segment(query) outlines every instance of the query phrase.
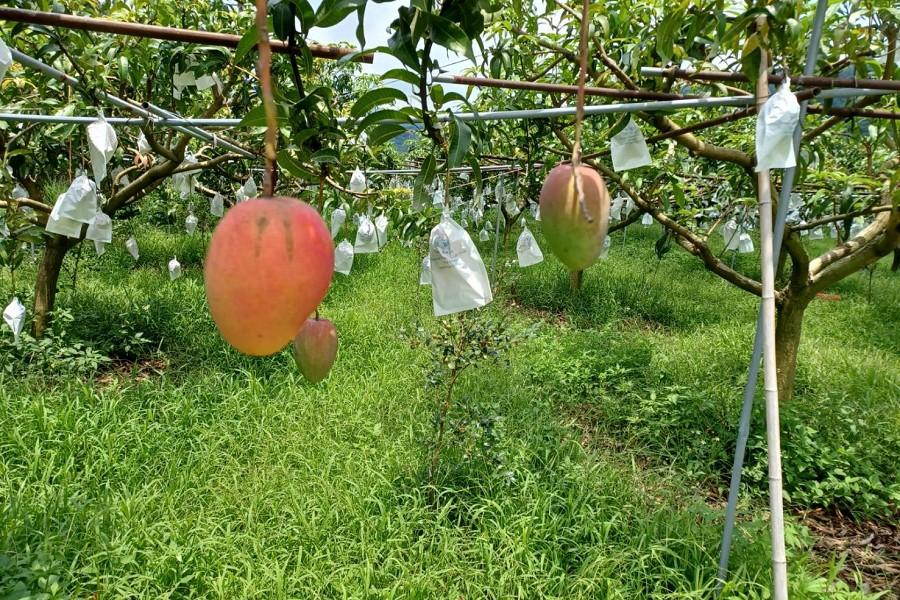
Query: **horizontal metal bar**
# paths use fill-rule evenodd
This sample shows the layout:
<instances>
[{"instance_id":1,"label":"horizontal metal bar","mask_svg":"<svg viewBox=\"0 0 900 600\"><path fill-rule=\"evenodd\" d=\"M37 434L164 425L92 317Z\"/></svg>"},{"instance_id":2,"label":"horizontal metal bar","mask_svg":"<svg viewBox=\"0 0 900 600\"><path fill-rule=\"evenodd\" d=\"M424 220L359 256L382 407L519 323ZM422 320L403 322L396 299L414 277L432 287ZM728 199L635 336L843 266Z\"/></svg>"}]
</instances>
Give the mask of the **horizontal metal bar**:
<instances>
[{"instance_id":1,"label":"horizontal metal bar","mask_svg":"<svg viewBox=\"0 0 900 600\"><path fill-rule=\"evenodd\" d=\"M836 78L799 75L791 78L791 82L797 85L808 87L827 88L862 88L888 90L896 92L900 91L900 81L892 80L844 78ZM654 67L641 67L641 75L645 77L672 77L689 80L711 81L747 82L748 78L742 73L719 71L696 71L688 69L669 69ZM784 78L784 74L771 74L767 80L771 83L781 83Z\"/></svg>"},{"instance_id":2,"label":"horizontal metal bar","mask_svg":"<svg viewBox=\"0 0 900 600\"><path fill-rule=\"evenodd\" d=\"M234 48L238 46L241 36L237 35L126 22L113 20L13 8L0 7L0 19L17 22L138 37ZM326 59L338 59L356 53L357 49L309 44L310 53L315 57ZM289 47L287 43L279 40L270 40L272 51L276 53L290 53L299 54L301 49ZM373 53L354 57L356 62L373 63Z\"/></svg>"},{"instance_id":3,"label":"horizontal metal bar","mask_svg":"<svg viewBox=\"0 0 900 600\"><path fill-rule=\"evenodd\" d=\"M492 78L457 75L442 75L433 77L434 82L455 84L479 87L488 87L554 93L574 94L579 90L577 85L525 81L507 80ZM677 94L642 90L627 90L612 88L587 86L585 90L585 95L629 99L640 99L669 100L691 98L695 98L698 96L685 96Z\"/></svg>"},{"instance_id":4,"label":"horizontal metal bar","mask_svg":"<svg viewBox=\"0 0 900 600\"><path fill-rule=\"evenodd\" d=\"M73 88L81 89L82 85L79 80L56 69L15 49L10 48L13 59L24 66L34 69L58 80ZM150 104L147 109L106 92L99 90L95 94L110 104L138 115L143 119L154 123L160 113L167 117L172 114ZM226 140L222 140L209 133L192 125L170 124L174 129L191 136L217 145L248 158L259 158L256 154Z\"/></svg>"}]
</instances>

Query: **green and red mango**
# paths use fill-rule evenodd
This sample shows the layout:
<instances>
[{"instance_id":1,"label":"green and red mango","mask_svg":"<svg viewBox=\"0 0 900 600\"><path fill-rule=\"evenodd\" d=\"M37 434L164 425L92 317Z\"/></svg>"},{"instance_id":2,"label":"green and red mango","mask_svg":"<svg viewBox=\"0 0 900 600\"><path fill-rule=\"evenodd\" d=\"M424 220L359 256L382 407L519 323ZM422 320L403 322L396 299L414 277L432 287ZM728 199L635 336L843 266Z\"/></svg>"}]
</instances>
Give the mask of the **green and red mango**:
<instances>
[{"instance_id":1,"label":"green and red mango","mask_svg":"<svg viewBox=\"0 0 900 600\"><path fill-rule=\"evenodd\" d=\"M299 369L305 378L314 383L318 383L327 377L336 359L338 346L337 332L332 322L326 319L315 318L306 320L293 342L294 357Z\"/></svg>"},{"instance_id":2,"label":"green and red mango","mask_svg":"<svg viewBox=\"0 0 900 600\"><path fill-rule=\"evenodd\" d=\"M584 199L584 208L581 207L575 190L574 171L571 164L560 164L550 171L540 192L540 211L543 233L551 252L571 271L575 272L583 270L592 265L600 256L608 226L610 199L604 180L594 169L581 165L580 170Z\"/></svg>"},{"instance_id":3,"label":"green and red mango","mask_svg":"<svg viewBox=\"0 0 900 600\"><path fill-rule=\"evenodd\" d=\"M216 227L209 246L204 269L204 279L210 312L223 338L236 349L248 355L261 356L273 354L284 348L294 337L325 296L333 275L334 251L329 230L318 213L306 203L292 198L277 197L253 199L234 206Z\"/></svg>"}]
</instances>

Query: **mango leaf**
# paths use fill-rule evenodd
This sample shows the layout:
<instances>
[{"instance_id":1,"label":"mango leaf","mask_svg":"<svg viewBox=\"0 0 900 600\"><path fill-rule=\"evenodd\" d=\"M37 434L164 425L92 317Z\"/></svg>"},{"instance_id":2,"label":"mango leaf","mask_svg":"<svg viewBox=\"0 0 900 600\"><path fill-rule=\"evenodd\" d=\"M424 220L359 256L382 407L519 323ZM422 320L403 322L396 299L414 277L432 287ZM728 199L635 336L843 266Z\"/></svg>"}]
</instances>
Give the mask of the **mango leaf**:
<instances>
[{"instance_id":1,"label":"mango leaf","mask_svg":"<svg viewBox=\"0 0 900 600\"><path fill-rule=\"evenodd\" d=\"M365 0L326 0L320 5L316 15L316 26L323 28L331 27L341 22L350 14L365 4Z\"/></svg>"},{"instance_id":2,"label":"mango leaf","mask_svg":"<svg viewBox=\"0 0 900 600\"><path fill-rule=\"evenodd\" d=\"M294 9L294 14L299 21L301 27L300 31L301 35L300 41L304 40L307 36L310 29L316 25L316 16L314 11L308 0L289 0Z\"/></svg>"},{"instance_id":3,"label":"mango leaf","mask_svg":"<svg viewBox=\"0 0 900 600\"><path fill-rule=\"evenodd\" d=\"M403 125L397 124L383 124L375 127L368 134L368 143L370 147L375 148L405 133L407 130Z\"/></svg>"},{"instance_id":4,"label":"mango leaf","mask_svg":"<svg viewBox=\"0 0 900 600\"><path fill-rule=\"evenodd\" d=\"M468 162L472 169L472 177L475 186L474 195L476 197L480 196L482 192L483 182L479 161L477 156L469 155Z\"/></svg>"},{"instance_id":5,"label":"mango leaf","mask_svg":"<svg viewBox=\"0 0 900 600\"><path fill-rule=\"evenodd\" d=\"M670 251L672 247L672 243L670 231L669 229L664 229L664 233L655 243L655 252L658 259L662 259L664 255Z\"/></svg>"},{"instance_id":6,"label":"mango leaf","mask_svg":"<svg viewBox=\"0 0 900 600\"><path fill-rule=\"evenodd\" d=\"M659 25L656 31L656 50L662 61L665 63L671 59L677 33L680 29L683 21L684 13L682 10L675 10L668 13Z\"/></svg>"},{"instance_id":7,"label":"mango leaf","mask_svg":"<svg viewBox=\"0 0 900 600\"><path fill-rule=\"evenodd\" d=\"M356 36L360 46L360 48L364 48L366 44L364 24L365 18L365 9L366 5L364 1L357 9L358 22L356 30Z\"/></svg>"},{"instance_id":8,"label":"mango leaf","mask_svg":"<svg viewBox=\"0 0 900 600\"><path fill-rule=\"evenodd\" d=\"M282 149L277 154L277 162L280 168L287 172L294 177L307 180L315 180L316 176L313 172L307 169L295 158L290 150L286 149Z\"/></svg>"},{"instance_id":9,"label":"mango leaf","mask_svg":"<svg viewBox=\"0 0 900 600\"><path fill-rule=\"evenodd\" d=\"M472 49L471 40L459 25L449 20L437 15L429 14L428 19L431 30L431 37L434 43L465 56L474 63L475 61L474 53Z\"/></svg>"},{"instance_id":10,"label":"mango leaf","mask_svg":"<svg viewBox=\"0 0 900 600\"><path fill-rule=\"evenodd\" d=\"M357 131L361 131L375 124L382 124L386 123L397 124L408 123L409 121L407 114L401 111L390 109L385 109L372 112L363 119L357 125Z\"/></svg>"},{"instance_id":11,"label":"mango leaf","mask_svg":"<svg viewBox=\"0 0 900 600\"><path fill-rule=\"evenodd\" d=\"M248 112L241 120L239 127L266 127L266 122L264 105L260 104ZM276 121L279 125L283 125L287 123L289 119L288 109L280 103L276 103Z\"/></svg>"},{"instance_id":12,"label":"mango leaf","mask_svg":"<svg viewBox=\"0 0 900 600\"><path fill-rule=\"evenodd\" d=\"M460 166L464 161L471 142L472 133L470 127L464 122L454 115L451 115L452 121L454 125L451 136L448 154L448 164L449 168L454 168Z\"/></svg>"},{"instance_id":13,"label":"mango leaf","mask_svg":"<svg viewBox=\"0 0 900 600\"><path fill-rule=\"evenodd\" d=\"M271 11L273 23L273 32L278 39L285 41L290 37L296 33L294 15L290 4L282 2L271 7Z\"/></svg>"},{"instance_id":14,"label":"mango leaf","mask_svg":"<svg viewBox=\"0 0 900 600\"><path fill-rule=\"evenodd\" d=\"M413 192L413 204L427 204L428 200L426 196L426 187L431 184L435 174L436 162L433 152L427 156L423 162L421 170L414 183Z\"/></svg>"},{"instance_id":15,"label":"mango leaf","mask_svg":"<svg viewBox=\"0 0 900 600\"><path fill-rule=\"evenodd\" d=\"M322 148L316 152L311 156L311 160L316 163L340 163L340 156L338 152L331 148Z\"/></svg>"},{"instance_id":16,"label":"mango leaf","mask_svg":"<svg viewBox=\"0 0 900 600\"><path fill-rule=\"evenodd\" d=\"M394 80L398 80L414 85L418 85L419 81L419 74L400 68L396 68L387 71L381 75L381 81Z\"/></svg>"},{"instance_id":17,"label":"mango leaf","mask_svg":"<svg viewBox=\"0 0 900 600\"><path fill-rule=\"evenodd\" d=\"M258 40L258 32L256 26L254 25L247 30L238 42L235 53L235 62L237 63L241 62L248 53L255 48Z\"/></svg>"},{"instance_id":18,"label":"mango leaf","mask_svg":"<svg viewBox=\"0 0 900 600\"><path fill-rule=\"evenodd\" d=\"M356 102L351 109L350 113L352 117L359 118L367 114L373 108L380 105L390 103L399 100L404 102L407 98L405 93L395 88L385 87L371 90L362 95Z\"/></svg>"}]
</instances>

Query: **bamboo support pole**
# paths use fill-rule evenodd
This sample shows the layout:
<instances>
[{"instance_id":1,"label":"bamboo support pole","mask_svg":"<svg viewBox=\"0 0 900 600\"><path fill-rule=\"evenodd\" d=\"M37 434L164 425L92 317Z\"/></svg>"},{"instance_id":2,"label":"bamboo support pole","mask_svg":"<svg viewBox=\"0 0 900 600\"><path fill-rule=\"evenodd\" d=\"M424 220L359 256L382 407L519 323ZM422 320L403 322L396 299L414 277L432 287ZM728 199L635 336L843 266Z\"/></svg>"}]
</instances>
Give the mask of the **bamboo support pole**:
<instances>
[{"instance_id":1,"label":"bamboo support pole","mask_svg":"<svg viewBox=\"0 0 900 600\"><path fill-rule=\"evenodd\" d=\"M775 334L776 313L774 283L774 263L771 185L769 170L763 169L757 173L758 181L763 327L763 362L767 441L771 540L772 546L773 600L787 600L787 576L784 528L780 435ZM756 88L757 110L761 110L768 97L768 59L766 50L761 48L759 75ZM757 20L757 30L762 29L766 18L760 16Z\"/></svg>"}]
</instances>

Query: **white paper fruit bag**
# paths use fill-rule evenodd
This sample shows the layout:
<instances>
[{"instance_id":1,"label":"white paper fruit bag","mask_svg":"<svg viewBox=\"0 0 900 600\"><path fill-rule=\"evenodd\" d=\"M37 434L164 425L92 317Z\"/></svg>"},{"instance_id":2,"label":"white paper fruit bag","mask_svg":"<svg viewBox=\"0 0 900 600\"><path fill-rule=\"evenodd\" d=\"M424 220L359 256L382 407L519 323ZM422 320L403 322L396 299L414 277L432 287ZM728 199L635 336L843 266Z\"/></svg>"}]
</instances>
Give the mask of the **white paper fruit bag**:
<instances>
[{"instance_id":1,"label":"white paper fruit bag","mask_svg":"<svg viewBox=\"0 0 900 600\"><path fill-rule=\"evenodd\" d=\"M107 174L107 166L117 147L118 143L117 137L111 125L102 117L90 124L87 128L90 155L94 178L98 185L104 180Z\"/></svg>"},{"instance_id":2,"label":"white paper fruit bag","mask_svg":"<svg viewBox=\"0 0 900 600\"><path fill-rule=\"evenodd\" d=\"M86 238L95 242L110 243L112 240L112 221L110 217L103 212L97 212L89 224L86 233Z\"/></svg>"},{"instance_id":3,"label":"white paper fruit bag","mask_svg":"<svg viewBox=\"0 0 900 600\"><path fill-rule=\"evenodd\" d=\"M224 198L221 194L217 193L210 199L210 212L213 216L220 217L224 216Z\"/></svg>"},{"instance_id":4,"label":"white paper fruit bag","mask_svg":"<svg viewBox=\"0 0 900 600\"><path fill-rule=\"evenodd\" d=\"M517 242L517 254L520 267L527 267L542 262L544 257L533 235L527 227L523 225L523 230L520 235Z\"/></svg>"},{"instance_id":5,"label":"white paper fruit bag","mask_svg":"<svg viewBox=\"0 0 900 600\"><path fill-rule=\"evenodd\" d=\"M618 133L611 138L611 155L614 170L618 172L646 166L651 164L650 154L644 137L639 127L633 120L629 118L628 124Z\"/></svg>"},{"instance_id":6,"label":"white paper fruit bag","mask_svg":"<svg viewBox=\"0 0 900 600\"><path fill-rule=\"evenodd\" d=\"M3 310L3 319L11 329L13 333L15 343L18 344L19 338L24 326L25 321L26 309L24 305L19 301L18 297L14 297L8 306Z\"/></svg>"},{"instance_id":7,"label":"white paper fruit bag","mask_svg":"<svg viewBox=\"0 0 900 600\"><path fill-rule=\"evenodd\" d=\"M170 278L173 281L181 277L182 272L180 263L176 257L169 261L168 266L168 270Z\"/></svg>"},{"instance_id":8,"label":"white paper fruit bag","mask_svg":"<svg viewBox=\"0 0 900 600\"><path fill-rule=\"evenodd\" d=\"M434 314L438 317L484 306L493 300L491 288L486 269L475 244L466 231L455 222L448 214L444 214L440 223L432 229L430 237L430 259Z\"/></svg>"},{"instance_id":9,"label":"white paper fruit bag","mask_svg":"<svg viewBox=\"0 0 900 600\"><path fill-rule=\"evenodd\" d=\"M377 217L374 222L376 230L377 241L379 249L384 247L389 239L387 239L389 222L386 216L382 214Z\"/></svg>"},{"instance_id":10,"label":"white paper fruit bag","mask_svg":"<svg viewBox=\"0 0 900 600\"><path fill-rule=\"evenodd\" d=\"M1 83L13 61L11 52L6 43L0 38L0 81Z\"/></svg>"},{"instance_id":11,"label":"white paper fruit bag","mask_svg":"<svg viewBox=\"0 0 900 600\"><path fill-rule=\"evenodd\" d=\"M335 248L335 271L336 271L344 275L349 275L352 267L354 256L354 247L348 240L344 240Z\"/></svg>"},{"instance_id":12,"label":"white paper fruit bag","mask_svg":"<svg viewBox=\"0 0 900 600\"><path fill-rule=\"evenodd\" d=\"M356 193L361 193L365 192L367 185L366 178L360 169L356 168L351 177L349 184L350 191Z\"/></svg>"},{"instance_id":13,"label":"white paper fruit bag","mask_svg":"<svg viewBox=\"0 0 900 600\"><path fill-rule=\"evenodd\" d=\"M376 229L370 218L366 215L361 215L354 246L354 252L361 254L378 252L379 248L377 238Z\"/></svg>"},{"instance_id":14,"label":"white paper fruit bag","mask_svg":"<svg viewBox=\"0 0 900 600\"><path fill-rule=\"evenodd\" d=\"M337 208L332 212L331 219L331 234L333 240L337 235L344 223L346 219L346 211L341 208Z\"/></svg>"},{"instance_id":15,"label":"white paper fruit bag","mask_svg":"<svg viewBox=\"0 0 900 600\"><path fill-rule=\"evenodd\" d=\"M139 260L139 250L137 242L134 237L130 237L125 244L127 250L134 260Z\"/></svg>"},{"instance_id":16,"label":"white paper fruit bag","mask_svg":"<svg viewBox=\"0 0 900 600\"><path fill-rule=\"evenodd\" d=\"M757 161L756 172L768 169L790 168L796 166L796 160L793 142L793 135L799 119L800 107L795 95L790 91L790 81L787 77L778 89L765 103L759 113L756 126L756 151Z\"/></svg>"}]
</instances>

